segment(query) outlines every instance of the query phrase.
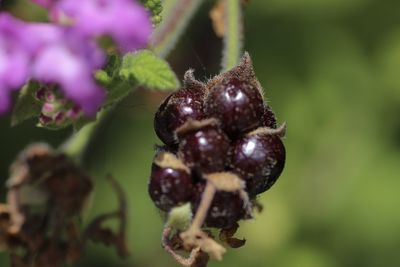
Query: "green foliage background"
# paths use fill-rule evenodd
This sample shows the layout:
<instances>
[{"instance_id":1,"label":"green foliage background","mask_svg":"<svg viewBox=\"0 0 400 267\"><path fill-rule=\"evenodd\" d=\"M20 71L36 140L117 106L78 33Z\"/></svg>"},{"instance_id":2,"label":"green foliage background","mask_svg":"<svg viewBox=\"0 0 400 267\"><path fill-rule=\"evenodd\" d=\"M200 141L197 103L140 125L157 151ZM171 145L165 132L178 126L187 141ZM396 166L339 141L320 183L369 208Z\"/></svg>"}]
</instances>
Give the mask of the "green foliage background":
<instances>
[{"instance_id":1,"label":"green foliage background","mask_svg":"<svg viewBox=\"0 0 400 267\"><path fill-rule=\"evenodd\" d=\"M238 236L247 238L246 246L237 250L229 250L223 262L211 262L210 266L329 267L362 267L396 266L400 264L400 110L400 0L276 0L260 1L252 0L246 11L246 49L252 56L258 77L265 89L267 98L281 121L287 121L288 133L285 142L287 149L287 166L278 183L259 199L265 206L264 212L257 215L255 220L242 223ZM106 174L112 173L124 187L129 197L130 222L129 237L132 255L127 261L118 260L114 251L98 246L91 246L85 258L75 266L86 267L177 266L160 247L162 220L147 195L147 185L154 144L159 142L152 129L152 117L160 100L154 92L138 91L121 103L101 129L86 161L96 181L96 190L87 213L87 218L111 209L116 205L115 197L105 179ZM169 60L181 78L185 69L195 67L198 78L205 79L217 73L219 68L221 42L213 35L207 13L213 2L209 1L197 16ZM2 182L7 178L9 165L18 152L31 141L49 140L55 146L69 134L69 130L55 132L34 128L34 121L9 129L9 118L0 118L0 175ZM12 9L20 16L27 18L42 15L23 2ZM7 256L0 253L0 266L7 266ZM0 197L4 200L5 192L2 187Z\"/></svg>"}]
</instances>

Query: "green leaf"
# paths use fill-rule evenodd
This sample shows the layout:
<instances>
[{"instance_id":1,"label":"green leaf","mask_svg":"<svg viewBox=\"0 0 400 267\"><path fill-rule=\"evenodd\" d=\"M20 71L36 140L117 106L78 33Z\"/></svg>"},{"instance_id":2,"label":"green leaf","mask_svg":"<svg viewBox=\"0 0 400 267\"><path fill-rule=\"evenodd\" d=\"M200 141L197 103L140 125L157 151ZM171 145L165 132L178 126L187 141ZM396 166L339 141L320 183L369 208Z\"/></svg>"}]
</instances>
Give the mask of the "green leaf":
<instances>
[{"instance_id":1,"label":"green leaf","mask_svg":"<svg viewBox=\"0 0 400 267\"><path fill-rule=\"evenodd\" d=\"M106 86L110 84L112 81L112 79L105 70L97 70L95 74L95 78L97 82L101 84L102 86Z\"/></svg>"},{"instance_id":2,"label":"green leaf","mask_svg":"<svg viewBox=\"0 0 400 267\"><path fill-rule=\"evenodd\" d=\"M122 58L120 55L116 54L111 54L108 56L107 63L107 64L105 68L106 73L111 77L115 77L118 76L118 73L122 63Z\"/></svg>"},{"instance_id":3,"label":"green leaf","mask_svg":"<svg viewBox=\"0 0 400 267\"><path fill-rule=\"evenodd\" d=\"M114 79L112 83L111 83L106 87L107 89L107 97L105 102L102 106L108 106L115 103L120 101L132 92L135 87L136 87L134 83L130 83L122 80L120 79Z\"/></svg>"},{"instance_id":4,"label":"green leaf","mask_svg":"<svg viewBox=\"0 0 400 267\"><path fill-rule=\"evenodd\" d=\"M119 74L122 79L126 81L135 82L140 85L144 86L151 89L166 90L171 90L179 88L179 82L175 74L171 69L169 65L165 60L158 58L155 54L147 50L143 50L138 52L128 54L124 56L121 68Z\"/></svg>"},{"instance_id":5,"label":"green leaf","mask_svg":"<svg viewBox=\"0 0 400 267\"><path fill-rule=\"evenodd\" d=\"M39 115L41 111L41 106L42 106L41 102L36 99L34 95L39 88L39 83L30 81L22 88L19 95L11 116L11 126L15 126L28 119Z\"/></svg>"},{"instance_id":6,"label":"green leaf","mask_svg":"<svg viewBox=\"0 0 400 267\"><path fill-rule=\"evenodd\" d=\"M96 70L95 77L98 83L105 88L107 92L107 96L105 101L102 107L107 107L114 104L118 102L131 93L138 83L130 81L122 80L119 75L120 69L121 69L122 59L119 55L110 55L108 58L107 64L105 68L100 70ZM78 129L82 127L78 127Z\"/></svg>"}]
</instances>

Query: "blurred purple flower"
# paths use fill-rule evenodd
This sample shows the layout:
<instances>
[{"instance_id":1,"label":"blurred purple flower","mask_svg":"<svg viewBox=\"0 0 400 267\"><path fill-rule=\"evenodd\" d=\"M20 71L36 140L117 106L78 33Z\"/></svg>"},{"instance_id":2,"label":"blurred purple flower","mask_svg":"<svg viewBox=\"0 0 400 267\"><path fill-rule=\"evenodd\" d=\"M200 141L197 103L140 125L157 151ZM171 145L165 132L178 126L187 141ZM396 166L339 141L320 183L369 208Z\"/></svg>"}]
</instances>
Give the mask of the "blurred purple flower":
<instances>
[{"instance_id":1,"label":"blurred purple flower","mask_svg":"<svg viewBox=\"0 0 400 267\"><path fill-rule=\"evenodd\" d=\"M91 116L95 114L105 97L105 91L95 83L93 73L105 64L105 55L96 42L99 37L110 36L118 46L121 52L132 51L146 46L151 32L150 14L135 0L32 0L36 3L49 9L50 15L58 24L42 23L26 23L4 13L0 13L0 113L7 111L10 105L10 95L12 91L20 89L29 78L47 84L56 84L63 92L65 97L73 101L87 115Z\"/></svg>"},{"instance_id":2,"label":"blurred purple flower","mask_svg":"<svg viewBox=\"0 0 400 267\"><path fill-rule=\"evenodd\" d=\"M26 35L25 29L23 23L4 13L0 13L0 113L6 112L10 105L10 95L11 91L19 89L27 81L29 70L29 63L30 55L23 46Z\"/></svg>"},{"instance_id":3,"label":"blurred purple flower","mask_svg":"<svg viewBox=\"0 0 400 267\"><path fill-rule=\"evenodd\" d=\"M94 115L104 99L105 93L95 82L93 76L95 70L101 68L105 61L105 57L102 51L92 42L84 38L74 35L74 32L68 27L57 26L50 24L30 24L28 27L30 35L37 37L29 45L33 56L32 67L32 78L48 84L53 83L58 84L63 91L65 96L79 105L87 115Z\"/></svg>"},{"instance_id":4,"label":"blurred purple flower","mask_svg":"<svg viewBox=\"0 0 400 267\"><path fill-rule=\"evenodd\" d=\"M79 1L75 0L32 0L35 2L49 9L52 20L61 23L66 20L74 29L85 37L96 38L103 36L111 36L114 41L122 52L126 52L133 51L146 46L152 29L150 15L145 8L134 0L83 0Z\"/></svg>"},{"instance_id":5,"label":"blurred purple flower","mask_svg":"<svg viewBox=\"0 0 400 267\"><path fill-rule=\"evenodd\" d=\"M86 114L90 116L94 115L104 99L105 93L103 89L97 85L93 77L94 71L103 65L105 57L102 51L92 41L76 35L70 28L51 24L35 23L24 23L4 13L0 13L0 113L8 111L10 103L9 96L12 90L20 89L29 77L46 84L55 84L59 85L65 96L79 105Z\"/></svg>"}]
</instances>

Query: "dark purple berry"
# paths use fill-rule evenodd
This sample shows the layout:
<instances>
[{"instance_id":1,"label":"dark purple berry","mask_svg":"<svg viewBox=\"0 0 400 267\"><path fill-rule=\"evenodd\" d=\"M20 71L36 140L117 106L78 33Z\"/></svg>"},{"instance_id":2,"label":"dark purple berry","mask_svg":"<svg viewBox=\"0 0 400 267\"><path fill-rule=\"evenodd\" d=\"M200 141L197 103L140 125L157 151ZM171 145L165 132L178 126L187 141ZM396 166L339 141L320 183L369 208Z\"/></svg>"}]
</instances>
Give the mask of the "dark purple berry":
<instances>
[{"instance_id":1,"label":"dark purple berry","mask_svg":"<svg viewBox=\"0 0 400 267\"><path fill-rule=\"evenodd\" d=\"M167 211L174 207L189 201L192 197L193 189L192 181L189 169L178 159L172 153L161 152L157 156L152 166L152 172L148 188L149 193L156 206L162 210Z\"/></svg>"},{"instance_id":2,"label":"dark purple berry","mask_svg":"<svg viewBox=\"0 0 400 267\"><path fill-rule=\"evenodd\" d=\"M263 118L263 122L262 126L274 129L278 128L277 127L277 123L275 115L271 108L268 106L266 106L264 112Z\"/></svg>"},{"instance_id":3,"label":"dark purple berry","mask_svg":"<svg viewBox=\"0 0 400 267\"><path fill-rule=\"evenodd\" d=\"M251 198L269 189L276 181L280 175L284 167L285 161L285 148L280 138L277 134L268 134L263 132L267 128L260 128L238 140L233 146L231 152L231 166L242 178L246 180L246 188Z\"/></svg>"},{"instance_id":4,"label":"dark purple berry","mask_svg":"<svg viewBox=\"0 0 400 267\"><path fill-rule=\"evenodd\" d=\"M235 78L228 80L229 81L224 80L220 83L218 83L211 88L205 103L205 110L207 115L218 119L222 124L223 128L229 136L236 137L242 133L256 128L260 123L260 121L264 113L264 107L262 95L258 89L250 83L241 81Z\"/></svg>"},{"instance_id":5,"label":"dark purple berry","mask_svg":"<svg viewBox=\"0 0 400 267\"><path fill-rule=\"evenodd\" d=\"M226 192L218 191L215 195L207 214L204 224L205 227L226 228L232 226L238 221L243 218L246 212L244 208L244 202L240 197L239 193ZM205 184L198 184L195 188L194 195L191 203L192 203L193 214L195 214L200 204L202 196L205 186Z\"/></svg>"},{"instance_id":6,"label":"dark purple berry","mask_svg":"<svg viewBox=\"0 0 400 267\"><path fill-rule=\"evenodd\" d=\"M179 142L180 140L178 154L180 158L182 158L186 165L198 172L203 173L207 173L223 171L226 164L225 158L226 159L230 144L228 138L220 128L216 125L204 125L199 128L187 129L183 132L178 132Z\"/></svg>"},{"instance_id":7,"label":"dark purple berry","mask_svg":"<svg viewBox=\"0 0 400 267\"><path fill-rule=\"evenodd\" d=\"M154 126L157 136L167 145L173 145L177 143L175 132L176 129L185 123L188 119L197 120L204 119L203 109L205 94L206 96L205 89L200 83L192 82L191 83L187 82L186 87L172 94L167 98L164 101L159 108L154 119Z\"/></svg>"}]
</instances>

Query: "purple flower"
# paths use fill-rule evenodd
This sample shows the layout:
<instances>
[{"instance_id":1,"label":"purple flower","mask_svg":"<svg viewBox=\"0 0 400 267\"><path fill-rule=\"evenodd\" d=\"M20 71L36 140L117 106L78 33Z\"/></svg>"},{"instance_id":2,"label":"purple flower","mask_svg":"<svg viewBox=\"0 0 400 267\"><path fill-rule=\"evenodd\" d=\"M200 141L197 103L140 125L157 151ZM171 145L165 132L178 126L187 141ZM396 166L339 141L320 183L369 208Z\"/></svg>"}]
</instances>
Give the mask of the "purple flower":
<instances>
[{"instance_id":1,"label":"purple flower","mask_svg":"<svg viewBox=\"0 0 400 267\"><path fill-rule=\"evenodd\" d=\"M58 23L26 23L4 13L0 13L0 114L8 110L10 105L10 96L12 91L20 89L29 79L38 81L45 85L54 85L62 91L65 97L75 103L78 110L82 110L86 115L94 116L105 97L105 91L94 81L94 72L105 64L105 55L96 42L100 37L110 36L122 52L132 51L146 46L151 32L151 25L149 13L135 0L32 0L38 4L49 9L52 20Z\"/></svg>"},{"instance_id":2,"label":"purple flower","mask_svg":"<svg viewBox=\"0 0 400 267\"><path fill-rule=\"evenodd\" d=\"M10 103L9 95L14 90L20 89L28 79L33 79L46 84L57 84L67 98L77 103L88 116L94 115L104 99L105 93L103 89L97 85L93 77L94 72L104 64L105 55L92 41L75 34L73 30L67 27L52 24L34 23L25 23L3 13L0 16L0 113L8 111Z\"/></svg>"},{"instance_id":3,"label":"purple flower","mask_svg":"<svg viewBox=\"0 0 400 267\"><path fill-rule=\"evenodd\" d=\"M57 1L45 0L33 0L37 3L50 9L50 15L53 20L60 23L66 20L78 32L84 36L92 38L97 38L103 36L111 36L122 52L129 52L146 46L152 29L149 13L140 4L133 0L61 0Z\"/></svg>"},{"instance_id":4,"label":"purple flower","mask_svg":"<svg viewBox=\"0 0 400 267\"><path fill-rule=\"evenodd\" d=\"M54 83L59 85L63 91L65 96L79 105L87 115L94 115L104 99L104 91L95 82L93 76L95 70L100 68L104 63L105 56L100 49L91 41L76 35L70 28L48 24L38 24L30 24L28 28L31 36L37 36L29 45L33 56L32 65L32 78L45 83Z\"/></svg>"},{"instance_id":5,"label":"purple flower","mask_svg":"<svg viewBox=\"0 0 400 267\"><path fill-rule=\"evenodd\" d=\"M0 13L0 114L9 108L10 102L10 93L14 90L20 89L27 80L29 71L29 63L30 55L23 46L24 40L26 37L25 29L23 24L11 16L4 13Z\"/></svg>"}]
</instances>

